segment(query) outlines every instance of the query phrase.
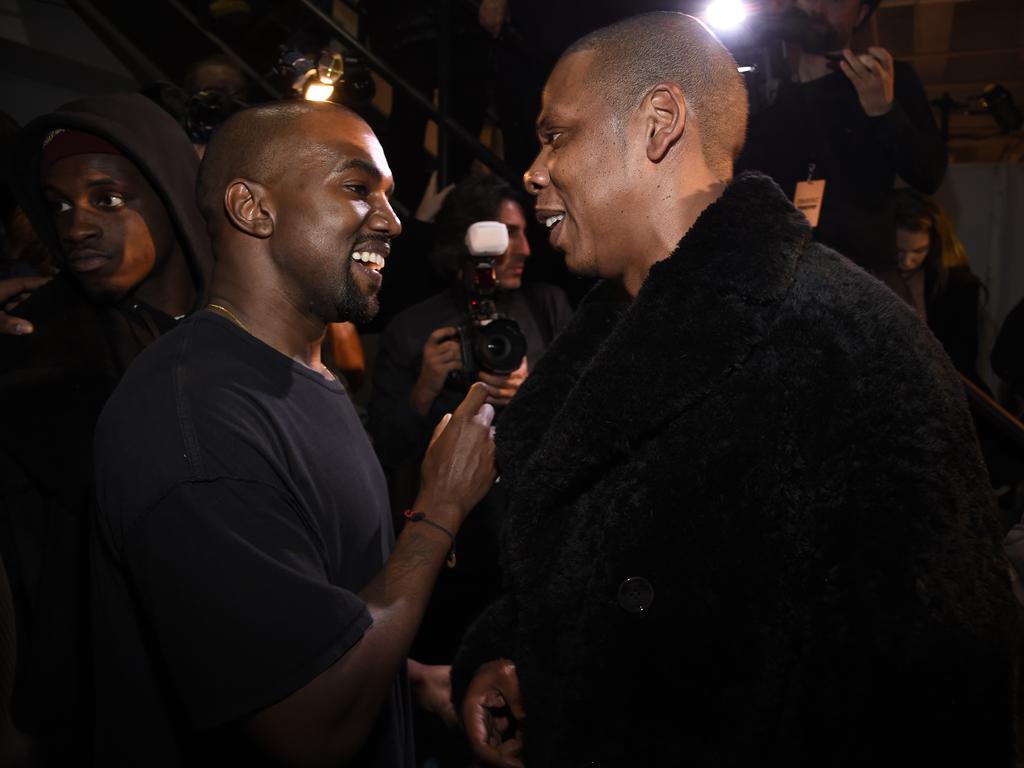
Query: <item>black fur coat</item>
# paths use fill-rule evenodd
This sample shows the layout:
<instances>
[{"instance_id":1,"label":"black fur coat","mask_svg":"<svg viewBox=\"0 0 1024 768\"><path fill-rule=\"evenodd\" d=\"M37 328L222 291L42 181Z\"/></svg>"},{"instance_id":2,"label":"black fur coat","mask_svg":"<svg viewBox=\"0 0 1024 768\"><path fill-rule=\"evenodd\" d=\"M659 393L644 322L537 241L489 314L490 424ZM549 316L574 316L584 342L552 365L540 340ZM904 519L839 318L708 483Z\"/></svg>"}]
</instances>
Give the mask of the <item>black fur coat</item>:
<instances>
[{"instance_id":1,"label":"black fur coat","mask_svg":"<svg viewBox=\"0 0 1024 768\"><path fill-rule=\"evenodd\" d=\"M500 656L516 660L527 713L524 729L527 767L584 765L1009 766L1013 752L1012 669L1015 611L991 496L959 380L931 334L895 294L837 254L813 243L804 219L766 176L744 175L704 212L670 258L655 265L634 302L623 303L611 284L598 285L525 383L498 428L499 463L513 498L501 536L507 592L467 633L452 674L456 702L479 664Z\"/></svg>"}]
</instances>

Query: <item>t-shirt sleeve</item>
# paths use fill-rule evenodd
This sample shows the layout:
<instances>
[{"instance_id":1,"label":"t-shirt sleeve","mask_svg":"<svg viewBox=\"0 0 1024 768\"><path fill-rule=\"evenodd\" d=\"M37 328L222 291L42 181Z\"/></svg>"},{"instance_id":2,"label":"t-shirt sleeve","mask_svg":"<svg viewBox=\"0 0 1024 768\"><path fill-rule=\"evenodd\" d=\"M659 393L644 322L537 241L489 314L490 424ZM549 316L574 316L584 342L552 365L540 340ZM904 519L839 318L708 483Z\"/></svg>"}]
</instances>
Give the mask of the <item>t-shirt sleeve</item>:
<instances>
[{"instance_id":1,"label":"t-shirt sleeve","mask_svg":"<svg viewBox=\"0 0 1024 768\"><path fill-rule=\"evenodd\" d=\"M281 489L259 482L224 478L179 484L126 532L122 560L153 639L153 652L164 666L172 693L178 698L189 724L200 730L234 721L286 698L326 669L358 641L373 622L360 596L329 583L318 531L294 499Z\"/></svg>"}]
</instances>

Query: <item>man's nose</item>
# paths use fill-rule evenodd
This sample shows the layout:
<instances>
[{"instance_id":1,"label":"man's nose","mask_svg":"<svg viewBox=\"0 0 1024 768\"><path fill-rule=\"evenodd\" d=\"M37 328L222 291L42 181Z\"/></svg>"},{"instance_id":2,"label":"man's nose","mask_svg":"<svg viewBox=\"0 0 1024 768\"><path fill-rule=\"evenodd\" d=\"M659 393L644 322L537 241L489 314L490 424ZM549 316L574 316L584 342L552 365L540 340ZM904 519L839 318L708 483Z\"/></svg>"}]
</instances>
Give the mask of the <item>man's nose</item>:
<instances>
[{"instance_id":1,"label":"man's nose","mask_svg":"<svg viewBox=\"0 0 1024 768\"><path fill-rule=\"evenodd\" d=\"M532 195L538 195L550 182L550 178L546 169L535 161L533 165L523 174L524 186L527 192Z\"/></svg>"},{"instance_id":2,"label":"man's nose","mask_svg":"<svg viewBox=\"0 0 1024 768\"><path fill-rule=\"evenodd\" d=\"M376 208L370 216L369 225L373 231L386 234L392 238L397 237L402 232L402 226L401 221L388 201L385 201L382 205Z\"/></svg>"},{"instance_id":3,"label":"man's nose","mask_svg":"<svg viewBox=\"0 0 1024 768\"><path fill-rule=\"evenodd\" d=\"M58 220L57 225L58 233L62 239L72 243L80 243L91 238L102 236L102 228L96 215L82 206L74 206L72 210Z\"/></svg>"}]
</instances>

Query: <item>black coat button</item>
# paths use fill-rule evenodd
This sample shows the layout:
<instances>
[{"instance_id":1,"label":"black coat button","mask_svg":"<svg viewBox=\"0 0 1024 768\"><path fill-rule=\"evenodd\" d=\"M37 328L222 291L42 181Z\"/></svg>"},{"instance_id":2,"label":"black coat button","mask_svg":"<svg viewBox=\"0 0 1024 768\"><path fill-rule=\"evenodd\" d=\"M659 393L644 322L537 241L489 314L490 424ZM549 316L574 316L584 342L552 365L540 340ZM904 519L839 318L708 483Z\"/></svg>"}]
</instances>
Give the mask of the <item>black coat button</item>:
<instances>
[{"instance_id":1,"label":"black coat button","mask_svg":"<svg viewBox=\"0 0 1024 768\"><path fill-rule=\"evenodd\" d=\"M620 607L631 613L643 613L652 605L654 597L654 588L648 580L642 577L630 577L623 581L618 590L618 600Z\"/></svg>"}]
</instances>

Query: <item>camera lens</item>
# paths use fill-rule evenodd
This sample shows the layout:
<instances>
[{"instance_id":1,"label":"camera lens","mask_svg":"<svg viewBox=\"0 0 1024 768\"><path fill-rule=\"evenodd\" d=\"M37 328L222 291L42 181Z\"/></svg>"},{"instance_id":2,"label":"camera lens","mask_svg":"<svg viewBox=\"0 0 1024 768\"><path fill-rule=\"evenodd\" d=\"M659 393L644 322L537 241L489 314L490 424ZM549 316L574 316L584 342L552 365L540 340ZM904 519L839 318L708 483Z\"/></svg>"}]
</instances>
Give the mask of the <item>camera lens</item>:
<instances>
[{"instance_id":1,"label":"camera lens","mask_svg":"<svg viewBox=\"0 0 1024 768\"><path fill-rule=\"evenodd\" d=\"M498 318L476 329L476 341L474 351L480 368L493 373L506 374L515 371L519 366L526 351L526 340L516 322L507 318Z\"/></svg>"}]
</instances>

